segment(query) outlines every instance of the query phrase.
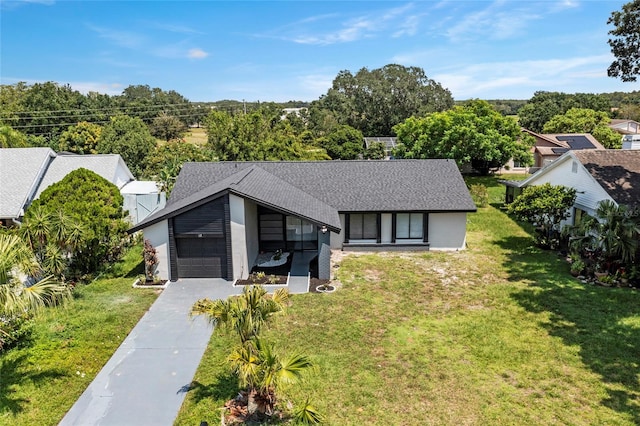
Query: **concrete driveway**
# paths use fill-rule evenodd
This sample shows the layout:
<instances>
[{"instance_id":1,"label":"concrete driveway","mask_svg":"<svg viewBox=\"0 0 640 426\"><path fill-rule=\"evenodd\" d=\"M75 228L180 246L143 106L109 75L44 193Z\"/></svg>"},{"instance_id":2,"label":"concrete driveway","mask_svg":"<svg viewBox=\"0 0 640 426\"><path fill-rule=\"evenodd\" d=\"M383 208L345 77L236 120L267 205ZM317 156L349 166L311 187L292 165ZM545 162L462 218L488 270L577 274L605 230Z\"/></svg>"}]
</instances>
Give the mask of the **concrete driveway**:
<instances>
[{"instance_id":1,"label":"concrete driveway","mask_svg":"<svg viewBox=\"0 0 640 426\"><path fill-rule=\"evenodd\" d=\"M172 425L182 404L187 390L209 341L213 328L204 317L190 318L188 314L192 304L200 298L225 299L232 295L241 293L242 289L233 287L231 282L220 279L182 279L174 283L170 283L135 327L60 423L61 426L79 425L128 426L159 426Z\"/></svg>"}]
</instances>

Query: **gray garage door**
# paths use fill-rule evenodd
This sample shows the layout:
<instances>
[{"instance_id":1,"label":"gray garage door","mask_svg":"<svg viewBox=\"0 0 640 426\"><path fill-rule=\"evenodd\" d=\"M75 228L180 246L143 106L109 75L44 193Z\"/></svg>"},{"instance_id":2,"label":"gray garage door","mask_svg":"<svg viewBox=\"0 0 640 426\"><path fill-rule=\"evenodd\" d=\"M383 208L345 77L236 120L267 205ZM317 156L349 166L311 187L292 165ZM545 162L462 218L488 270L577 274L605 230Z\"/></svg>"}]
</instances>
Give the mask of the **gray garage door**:
<instances>
[{"instance_id":1,"label":"gray garage door","mask_svg":"<svg viewBox=\"0 0 640 426\"><path fill-rule=\"evenodd\" d=\"M178 271L179 277L188 278L222 278L227 279L226 266L227 259L225 242L224 238L176 238Z\"/></svg>"}]
</instances>

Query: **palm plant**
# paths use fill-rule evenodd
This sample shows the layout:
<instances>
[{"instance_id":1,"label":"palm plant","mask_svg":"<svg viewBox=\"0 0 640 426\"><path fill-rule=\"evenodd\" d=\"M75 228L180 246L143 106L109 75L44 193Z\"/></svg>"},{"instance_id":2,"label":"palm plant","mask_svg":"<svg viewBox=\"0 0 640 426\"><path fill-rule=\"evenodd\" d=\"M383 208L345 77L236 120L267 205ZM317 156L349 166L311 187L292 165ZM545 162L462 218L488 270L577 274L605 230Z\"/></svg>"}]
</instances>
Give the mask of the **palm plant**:
<instances>
[{"instance_id":1,"label":"palm plant","mask_svg":"<svg viewBox=\"0 0 640 426\"><path fill-rule=\"evenodd\" d=\"M242 386L246 387L248 400L247 409L249 417L261 419L266 415L273 415L277 401L276 396L286 385L293 384L300 380L303 372L313 366L308 357L296 354L284 357L275 352L274 345L257 338L236 347L229 356L228 360L233 371L238 377Z\"/></svg>"},{"instance_id":2,"label":"palm plant","mask_svg":"<svg viewBox=\"0 0 640 426\"><path fill-rule=\"evenodd\" d=\"M44 270L60 279L64 279L64 274L74 254L86 236L87 228L78 220L67 215L62 211L53 214L49 212L41 205L35 205L30 208L20 229L20 233L31 249Z\"/></svg>"},{"instance_id":3,"label":"palm plant","mask_svg":"<svg viewBox=\"0 0 640 426\"><path fill-rule=\"evenodd\" d=\"M22 281L30 277L38 277L41 269L34 255L27 245L16 235L0 234L0 316L11 317L17 315L27 314L39 311L42 307L58 304L71 297L71 293L67 286L54 280L52 276L48 276L41 279L33 285L27 285ZM0 327L0 334L8 334Z\"/></svg>"},{"instance_id":4,"label":"palm plant","mask_svg":"<svg viewBox=\"0 0 640 426\"><path fill-rule=\"evenodd\" d=\"M595 260L600 263L607 269L611 269L613 264L628 264L634 262L640 243L640 218L635 212L624 205L617 205L609 200L604 200L598 204L595 217L589 216L576 226L568 228L567 232L570 236L570 245L572 250L578 252L588 252L594 254Z\"/></svg>"},{"instance_id":5,"label":"palm plant","mask_svg":"<svg viewBox=\"0 0 640 426\"><path fill-rule=\"evenodd\" d=\"M242 295L224 300L201 299L194 304L191 310L191 315L206 315L212 323L237 332L242 344L258 336L263 326L267 324L273 315L284 311L289 300L289 294L286 288L280 288L270 297L265 289L261 286L245 286Z\"/></svg>"},{"instance_id":6,"label":"palm plant","mask_svg":"<svg viewBox=\"0 0 640 426\"><path fill-rule=\"evenodd\" d=\"M236 332L240 340L227 359L231 369L247 392L247 419L260 420L273 414L277 402L276 395L282 388L299 380L304 370L312 366L311 361L305 356L298 354L285 357L276 352L273 345L260 339L260 332L276 313L283 313L289 301L289 294L286 288L277 289L271 297L262 286L246 286L241 295L222 300L201 299L192 306L191 315L206 315L214 325ZM310 405L308 410L304 412L309 421L319 416Z\"/></svg>"}]
</instances>

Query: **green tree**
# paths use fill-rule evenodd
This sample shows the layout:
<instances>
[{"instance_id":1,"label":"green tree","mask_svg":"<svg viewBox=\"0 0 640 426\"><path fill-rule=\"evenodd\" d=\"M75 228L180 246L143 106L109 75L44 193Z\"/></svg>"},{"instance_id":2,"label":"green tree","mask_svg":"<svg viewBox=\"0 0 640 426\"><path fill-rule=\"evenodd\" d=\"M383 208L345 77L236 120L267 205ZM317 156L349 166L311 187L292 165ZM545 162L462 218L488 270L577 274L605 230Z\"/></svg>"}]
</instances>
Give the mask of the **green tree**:
<instances>
[{"instance_id":1,"label":"green tree","mask_svg":"<svg viewBox=\"0 0 640 426\"><path fill-rule=\"evenodd\" d=\"M448 111L430 114L422 118L410 118L393 128L398 136L399 145L394 151L394 156L401 158L448 158L456 160L460 164L471 163L474 168L485 175L492 169L502 167L511 159L527 164L532 164L531 140L522 137L520 127L512 117L504 117L492 108L486 101L475 100L469 102L464 106L458 106Z\"/></svg>"},{"instance_id":2,"label":"green tree","mask_svg":"<svg viewBox=\"0 0 640 426\"><path fill-rule=\"evenodd\" d=\"M376 160L380 159L384 159L386 156L386 147L385 143L381 142L372 142L366 150L364 155L368 159Z\"/></svg>"},{"instance_id":3,"label":"green tree","mask_svg":"<svg viewBox=\"0 0 640 426\"><path fill-rule=\"evenodd\" d=\"M168 142L182 137L187 130L187 126L178 118L162 112L156 117L152 121L150 125L150 129L153 136Z\"/></svg>"},{"instance_id":4,"label":"green tree","mask_svg":"<svg viewBox=\"0 0 640 426\"><path fill-rule=\"evenodd\" d=\"M331 159L336 159L349 160L358 159L364 152L364 141L362 133L358 130L346 125L339 125L332 131L325 136L317 139L316 144L325 150Z\"/></svg>"},{"instance_id":5,"label":"green tree","mask_svg":"<svg viewBox=\"0 0 640 426\"><path fill-rule=\"evenodd\" d=\"M324 96L312 103L311 108L329 110L338 122L358 129L366 136L393 136L393 126L412 116L445 110L453 106L453 100L450 91L426 76L423 69L416 67L405 67L394 63L374 70L362 68L354 75L348 70L340 71L334 80L332 86Z\"/></svg>"},{"instance_id":6,"label":"green tree","mask_svg":"<svg viewBox=\"0 0 640 426\"><path fill-rule=\"evenodd\" d=\"M124 115L118 115L111 118L109 123L104 127L98 139L97 148L98 153L105 154L113 153L120 154L123 159L132 173L137 177L141 176L147 166L148 158L157 144L156 143L148 128L141 119L131 117Z\"/></svg>"},{"instance_id":7,"label":"green tree","mask_svg":"<svg viewBox=\"0 0 640 426\"><path fill-rule=\"evenodd\" d=\"M165 91L159 88L152 88L147 85L131 85L124 89L120 96L115 97L115 103L124 109L124 114L141 119L144 123L150 125L156 116L162 113L179 118L185 126L196 122L195 107L184 97L175 91L171 90Z\"/></svg>"},{"instance_id":8,"label":"green tree","mask_svg":"<svg viewBox=\"0 0 640 426\"><path fill-rule=\"evenodd\" d=\"M29 146L26 136L20 132L13 129L9 126L5 125L0 125L0 148L18 148L25 147Z\"/></svg>"},{"instance_id":9,"label":"green tree","mask_svg":"<svg viewBox=\"0 0 640 426\"><path fill-rule=\"evenodd\" d=\"M29 230L35 220L45 223L34 227L37 231L28 239L34 245L34 241L43 238L42 246L46 246L53 227L47 224L53 218L62 216L78 223L84 224L82 232L75 226L64 227L76 234L71 241L66 238L56 238L56 241L64 241L66 249L72 250L71 267L74 276L95 272L106 262L115 260L120 256L128 227L122 208L123 198L116 186L95 173L86 169L80 168L68 174L64 179L50 186L41 193L40 197L31 204L25 213L25 222Z\"/></svg>"},{"instance_id":10,"label":"green tree","mask_svg":"<svg viewBox=\"0 0 640 426\"><path fill-rule=\"evenodd\" d=\"M606 24L612 24L615 28L609 31L609 35L614 36L608 41L612 52L616 59L608 68L608 76L618 78L625 82L635 82L640 72L640 0L634 0L622 6L622 11L613 11Z\"/></svg>"},{"instance_id":11,"label":"green tree","mask_svg":"<svg viewBox=\"0 0 640 426\"><path fill-rule=\"evenodd\" d=\"M620 135L609 127L610 119L607 113L590 109L577 108L573 108L568 110L565 114L553 116L543 127L543 133L591 133L605 148L612 149L620 149L622 144Z\"/></svg>"},{"instance_id":12,"label":"green tree","mask_svg":"<svg viewBox=\"0 0 640 426\"><path fill-rule=\"evenodd\" d=\"M520 125L527 129L538 133L542 132L545 124L554 116L563 114L572 108L579 108L590 109L597 111L609 112L611 108L610 100L605 96L600 95L580 93L574 94L568 94L557 92L550 92L538 91L518 112L518 120Z\"/></svg>"},{"instance_id":13,"label":"green tree","mask_svg":"<svg viewBox=\"0 0 640 426\"><path fill-rule=\"evenodd\" d=\"M40 267L33 254L19 236L0 233L0 318L0 350L7 342L12 340L12 334L15 330L11 327L13 323L12 319L34 314L44 307L58 304L69 299L71 295L70 290L66 285L56 281L50 276L42 276ZM37 278L37 283L28 286L21 280L21 276L26 277Z\"/></svg>"},{"instance_id":14,"label":"green tree","mask_svg":"<svg viewBox=\"0 0 640 426\"><path fill-rule=\"evenodd\" d=\"M557 248L560 223L569 217L571 208L575 202L576 194L575 189L559 185L552 185L546 182L545 184L526 187L518 197L508 206L508 212L518 220L530 223L535 227L534 238L539 246L547 248Z\"/></svg>"},{"instance_id":15,"label":"green tree","mask_svg":"<svg viewBox=\"0 0 640 426\"><path fill-rule=\"evenodd\" d=\"M70 127L60 135L58 142L58 147L60 151L67 151L79 154L97 154L97 144L102 131L102 126L84 121Z\"/></svg>"},{"instance_id":16,"label":"green tree","mask_svg":"<svg viewBox=\"0 0 640 426\"><path fill-rule=\"evenodd\" d=\"M80 92L74 90L68 85L62 85L51 81L43 83L36 83L32 85L25 91L21 101L22 112L17 123L14 128L24 130L26 134L39 135L44 135L49 142L56 139L69 125L85 120L84 108L85 98Z\"/></svg>"},{"instance_id":17,"label":"green tree","mask_svg":"<svg viewBox=\"0 0 640 426\"><path fill-rule=\"evenodd\" d=\"M268 105L256 111L246 114L240 114L232 115L222 111L213 110L207 118L206 123L209 147L220 160L231 161L313 160L328 158L325 152L314 147L306 145L301 142L301 134L297 134L294 128L287 121L280 118L281 110Z\"/></svg>"},{"instance_id":18,"label":"green tree","mask_svg":"<svg viewBox=\"0 0 640 426\"><path fill-rule=\"evenodd\" d=\"M172 189L176 179L182 167L185 162L197 162L212 161L216 159L211 150L207 148L184 142L175 141L169 143L157 146L149 158L148 165L144 175L145 176L160 183L163 191L169 195Z\"/></svg>"}]
</instances>

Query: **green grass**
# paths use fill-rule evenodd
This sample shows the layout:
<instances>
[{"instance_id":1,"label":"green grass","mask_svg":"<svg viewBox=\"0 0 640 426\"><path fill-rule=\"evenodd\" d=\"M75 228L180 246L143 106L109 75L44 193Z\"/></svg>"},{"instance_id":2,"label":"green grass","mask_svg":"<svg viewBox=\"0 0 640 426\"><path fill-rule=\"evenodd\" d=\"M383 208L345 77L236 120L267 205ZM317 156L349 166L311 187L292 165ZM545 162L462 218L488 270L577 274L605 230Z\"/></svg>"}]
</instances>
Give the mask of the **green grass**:
<instances>
[{"instance_id":1,"label":"green grass","mask_svg":"<svg viewBox=\"0 0 640 426\"><path fill-rule=\"evenodd\" d=\"M486 425L543 424L547 425L640 424L640 298L636 291L587 286L570 277L568 264L556 254L535 249L526 228L511 220L499 207L505 190L491 178L475 178L472 183L484 183L489 188L492 205L469 216L467 251L452 253L386 253L344 256L336 276L342 284L336 293L295 295L288 315L277 320L267 333L284 351L297 351L311 356L317 367L300 386L291 389L286 399L302 404L307 397L324 414L328 425ZM215 332L175 424L192 425L204 420L217 424L223 403L237 394L238 385L222 364L231 340Z\"/></svg>"},{"instance_id":2,"label":"green grass","mask_svg":"<svg viewBox=\"0 0 640 426\"><path fill-rule=\"evenodd\" d=\"M207 141L207 134L205 128L190 128L184 137L184 141L197 145L206 145Z\"/></svg>"},{"instance_id":3,"label":"green grass","mask_svg":"<svg viewBox=\"0 0 640 426\"><path fill-rule=\"evenodd\" d=\"M111 273L100 278L88 285L80 285L74 291L74 300L63 307L48 309L33 321L31 338L19 346L0 355L0 425L56 425L94 378L157 296L154 291L134 289L130 286L140 270L141 246L136 246L126 254L124 259L113 267Z\"/></svg>"}]
</instances>

